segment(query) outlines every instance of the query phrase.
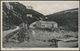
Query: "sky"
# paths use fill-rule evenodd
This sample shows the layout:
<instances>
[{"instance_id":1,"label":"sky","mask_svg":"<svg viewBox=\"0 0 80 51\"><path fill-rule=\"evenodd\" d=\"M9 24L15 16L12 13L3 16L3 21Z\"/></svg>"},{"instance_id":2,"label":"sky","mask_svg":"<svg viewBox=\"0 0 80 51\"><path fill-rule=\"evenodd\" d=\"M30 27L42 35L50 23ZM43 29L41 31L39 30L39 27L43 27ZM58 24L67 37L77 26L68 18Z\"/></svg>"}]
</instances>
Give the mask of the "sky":
<instances>
[{"instance_id":1,"label":"sky","mask_svg":"<svg viewBox=\"0 0 80 51\"><path fill-rule=\"evenodd\" d=\"M34 10L35 10L45 15L47 15L55 13L61 11L75 8L79 8L79 1L25 1L23 2L19 2L22 4L26 6L27 7L28 6L32 6Z\"/></svg>"}]
</instances>

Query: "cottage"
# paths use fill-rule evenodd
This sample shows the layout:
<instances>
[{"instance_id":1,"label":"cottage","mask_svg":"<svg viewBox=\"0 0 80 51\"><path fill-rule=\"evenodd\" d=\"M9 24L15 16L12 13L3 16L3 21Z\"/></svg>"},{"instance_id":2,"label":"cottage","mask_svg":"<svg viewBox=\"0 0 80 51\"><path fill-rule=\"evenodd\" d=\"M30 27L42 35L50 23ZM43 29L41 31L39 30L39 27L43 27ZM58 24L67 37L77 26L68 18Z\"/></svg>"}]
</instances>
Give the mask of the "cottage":
<instances>
[{"instance_id":1,"label":"cottage","mask_svg":"<svg viewBox=\"0 0 80 51\"><path fill-rule=\"evenodd\" d=\"M58 27L56 22L50 21L38 21L37 23L36 21L36 26L42 28L57 28Z\"/></svg>"},{"instance_id":2,"label":"cottage","mask_svg":"<svg viewBox=\"0 0 80 51\"><path fill-rule=\"evenodd\" d=\"M30 28L46 28L53 29L51 28L55 29L53 28L58 28L58 24L56 22L52 21L37 21L33 23L30 25Z\"/></svg>"}]
</instances>

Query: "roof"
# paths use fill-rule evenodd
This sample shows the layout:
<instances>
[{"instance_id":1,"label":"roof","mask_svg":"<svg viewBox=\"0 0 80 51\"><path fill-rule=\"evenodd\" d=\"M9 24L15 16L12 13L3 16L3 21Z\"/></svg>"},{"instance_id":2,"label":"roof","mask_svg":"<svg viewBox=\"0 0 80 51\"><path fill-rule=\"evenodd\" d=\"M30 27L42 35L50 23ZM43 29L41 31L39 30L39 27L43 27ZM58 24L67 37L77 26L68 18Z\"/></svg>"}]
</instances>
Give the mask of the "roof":
<instances>
[{"instance_id":1,"label":"roof","mask_svg":"<svg viewBox=\"0 0 80 51\"><path fill-rule=\"evenodd\" d=\"M57 24L57 22L51 21L39 21L39 22L44 23L51 24L49 23L53 24Z\"/></svg>"}]
</instances>

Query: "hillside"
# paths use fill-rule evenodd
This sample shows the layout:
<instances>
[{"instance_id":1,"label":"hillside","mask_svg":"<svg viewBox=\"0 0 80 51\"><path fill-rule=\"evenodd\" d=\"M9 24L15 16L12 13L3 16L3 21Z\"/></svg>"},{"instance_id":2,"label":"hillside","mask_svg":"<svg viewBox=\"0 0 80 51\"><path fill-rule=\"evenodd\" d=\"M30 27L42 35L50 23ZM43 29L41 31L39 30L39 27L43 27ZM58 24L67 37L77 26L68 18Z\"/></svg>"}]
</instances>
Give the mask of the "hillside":
<instances>
[{"instance_id":1,"label":"hillside","mask_svg":"<svg viewBox=\"0 0 80 51\"><path fill-rule=\"evenodd\" d=\"M59 27L64 27L62 29L74 31L78 31L78 8L74 8L76 9L71 9L59 12L49 15L44 16L48 18L47 21L56 21L58 23Z\"/></svg>"},{"instance_id":2,"label":"hillside","mask_svg":"<svg viewBox=\"0 0 80 51\"><path fill-rule=\"evenodd\" d=\"M6 27L7 26L12 27L13 26L17 26L24 22L24 23L29 24L30 24L35 21L39 19L40 17L44 17L42 16L44 15L32 9L28 9L23 5L18 2L4 2L3 5L3 23L4 21L3 26L5 27L4 30ZM26 15L28 14L32 14L32 17L27 17Z\"/></svg>"}]
</instances>

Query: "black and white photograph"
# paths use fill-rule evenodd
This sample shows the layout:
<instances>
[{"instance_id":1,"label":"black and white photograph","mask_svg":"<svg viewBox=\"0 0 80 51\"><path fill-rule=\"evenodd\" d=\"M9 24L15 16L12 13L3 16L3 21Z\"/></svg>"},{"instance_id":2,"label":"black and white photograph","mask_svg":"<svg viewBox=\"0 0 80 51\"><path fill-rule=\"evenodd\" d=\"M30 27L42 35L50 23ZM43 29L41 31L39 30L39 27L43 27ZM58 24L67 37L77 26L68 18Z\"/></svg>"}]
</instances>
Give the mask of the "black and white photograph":
<instances>
[{"instance_id":1,"label":"black and white photograph","mask_svg":"<svg viewBox=\"0 0 80 51\"><path fill-rule=\"evenodd\" d=\"M11 2L9 1L7 2L2 2L2 20L1 18L2 22L2 35L1 33L2 39L2 48L78 48L78 13L79 5L79 1L19 1L13 2L15 1Z\"/></svg>"}]
</instances>

